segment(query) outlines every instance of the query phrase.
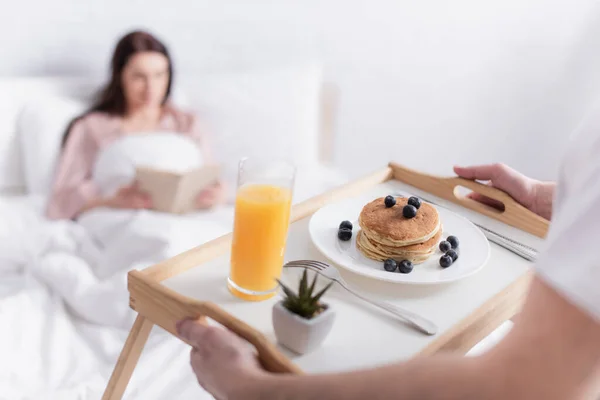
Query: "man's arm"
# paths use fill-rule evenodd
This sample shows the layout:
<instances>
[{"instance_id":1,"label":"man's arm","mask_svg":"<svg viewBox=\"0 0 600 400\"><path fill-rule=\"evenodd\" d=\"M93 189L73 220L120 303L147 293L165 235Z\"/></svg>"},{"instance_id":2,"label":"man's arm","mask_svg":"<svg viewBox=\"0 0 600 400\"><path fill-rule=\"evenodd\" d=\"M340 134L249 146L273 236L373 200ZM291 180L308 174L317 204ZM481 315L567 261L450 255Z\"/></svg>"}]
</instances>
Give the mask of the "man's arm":
<instances>
[{"instance_id":1,"label":"man's arm","mask_svg":"<svg viewBox=\"0 0 600 400\"><path fill-rule=\"evenodd\" d=\"M255 395L250 397L245 395L238 398L295 400L300 399L328 399L341 398L349 400L401 399L432 400L450 399L475 400L536 399L557 400L586 398L585 394L592 390L593 382L600 365L600 325L585 313L568 302L555 291L539 279L534 279L530 295L517 324L504 340L490 352L479 357L437 356L416 359L402 364L365 371L331 375L282 377L269 374L256 382Z\"/></svg>"},{"instance_id":2,"label":"man's arm","mask_svg":"<svg viewBox=\"0 0 600 400\"><path fill-rule=\"evenodd\" d=\"M484 394L493 393L491 385L498 385L483 370L484 360L449 355L415 359L406 363L363 371L331 375L293 376L280 377L271 375L249 384L250 390L242 388L242 394L230 397L234 399L311 400L338 399L351 400L388 400L392 399L439 400L445 399L480 400L491 398L506 399L506 397L485 397Z\"/></svg>"},{"instance_id":3,"label":"man's arm","mask_svg":"<svg viewBox=\"0 0 600 400\"><path fill-rule=\"evenodd\" d=\"M479 357L445 356L434 356L415 359L404 363L370 370L338 374L294 376L269 374L259 370L256 363L249 361L245 344L232 333L215 327L203 327L194 323L182 325L182 336L193 339L198 345L192 356L192 363L200 383L212 392L218 392L228 399L267 399L280 400L341 399L354 400L399 399L432 400L453 399L470 400L540 399L549 400L578 399L591 390L596 372L600 366L600 325L591 317L570 303L540 279L536 277L519 319L512 330L500 344L489 352Z\"/></svg>"}]
</instances>

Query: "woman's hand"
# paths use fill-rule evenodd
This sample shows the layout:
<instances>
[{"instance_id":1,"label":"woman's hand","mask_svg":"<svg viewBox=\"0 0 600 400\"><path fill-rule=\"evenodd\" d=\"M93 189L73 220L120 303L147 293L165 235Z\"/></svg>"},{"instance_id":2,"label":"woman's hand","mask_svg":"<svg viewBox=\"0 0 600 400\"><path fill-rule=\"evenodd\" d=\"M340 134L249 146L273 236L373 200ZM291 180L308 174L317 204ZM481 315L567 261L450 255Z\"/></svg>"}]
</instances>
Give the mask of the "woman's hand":
<instances>
[{"instance_id":1,"label":"woman's hand","mask_svg":"<svg viewBox=\"0 0 600 400\"><path fill-rule=\"evenodd\" d=\"M148 209L152 207L152 202L150 196L146 193L140 190L136 182L131 185L122 187L111 197L107 198L97 198L90 201L81 212L89 211L89 210L100 207L116 208L121 209Z\"/></svg>"},{"instance_id":2,"label":"woman's hand","mask_svg":"<svg viewBox=\"0 0 600 400\"><path fill-rule=\"evenodd\" d=\"M211 208L216 205L221 203L224 199L224 193L225 193L223 185L221 182L216 182L211 185L199 193L196 199L196 205L195 203L197 209L207 209Z\"/></svg>"},{"instance_id":3,"label":"woman's hand","mask_svg":"<svg viewBox=\"0 0 600 400\"><path fill-rule=\"evenodd\" d=\"M133 185L121 187L113 197L106 199L106 206L113 208L130 209L148 209L152 207L152 200L148 194L140 190L138 184L134 182Z\"/></svg>"},{"instance_id":4,"label":"woman's hand","mask_svg":"<svg viewBox=\"0 0 600 400\"><path fill-rule=\"evenodd\" d=\"M461 177L472 180L479 180L488 181L488 185L499 189L507 193L515 200L526 208L539 215L549 220L552 214L552 208L554 189L556 185L552 182L543 182L530 178L503 164L491 164L487 165L464 167L454 167L455 173ZM468 196L469 198L491 206L500 209L502 205L497 201L477 193L472 192Z\"/></svg>"}]
</instances>

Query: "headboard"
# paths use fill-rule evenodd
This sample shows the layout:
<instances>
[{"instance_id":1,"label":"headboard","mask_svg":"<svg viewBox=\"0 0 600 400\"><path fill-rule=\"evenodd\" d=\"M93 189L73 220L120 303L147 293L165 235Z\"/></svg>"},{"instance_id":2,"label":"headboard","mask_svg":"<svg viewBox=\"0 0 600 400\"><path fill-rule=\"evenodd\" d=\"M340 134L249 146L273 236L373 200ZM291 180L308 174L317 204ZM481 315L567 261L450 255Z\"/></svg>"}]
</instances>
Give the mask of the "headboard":
<instances>
[{"instance_id":1,"label":"headboard","mask_svg":"<svg viewBox=\"0 0 600 400\"><path fill-rule=\"evenodd\" d=\"M19 139L18 122L25 106L36 99L52 96L60 96L67 97L86 104L90 103L103 81L101 77L1 77L0 82L0 193L26 191L21 143ZM321 163L328 163L332 161L333 153L333 137L336 107L338 99L337 89L333 84L321 82L321 90L317 99L318 119L318 158ZM178 76L177 82L181 82L174 90L174 102L194 109L195 95L188 96L187 89L193 91L195 87L191 80L204 78L185 77L181 80Z\"/></svg>"}]
</instances>

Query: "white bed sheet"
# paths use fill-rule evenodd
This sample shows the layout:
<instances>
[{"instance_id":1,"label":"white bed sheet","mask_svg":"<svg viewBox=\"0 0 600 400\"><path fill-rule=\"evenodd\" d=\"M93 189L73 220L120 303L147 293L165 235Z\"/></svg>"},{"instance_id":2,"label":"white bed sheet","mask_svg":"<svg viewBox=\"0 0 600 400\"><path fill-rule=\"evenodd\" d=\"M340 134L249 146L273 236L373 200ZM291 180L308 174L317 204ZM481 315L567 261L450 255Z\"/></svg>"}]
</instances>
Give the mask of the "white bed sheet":
<instances>
[{"instance_id":1,"label":"white bed sheet","mask_svg":"<svg viewBox=\"0 0 600 400\"><path fill-rule=\"evenodd\" d=\"M81 223L48 221L40 216L40 198L22 198L0 199L0 218L3 222L0 240L0 399L99 399L121 349L134 316L128 305L126 286L126 272L132 268L155 261L152 257L137 259L148 243L161 244L151 227L174 239L153 253L153 257L162 258L227 232L231 224L232 209L228 208L195 216L170 218L156 214L154 220L143 212L129 218L128 236L118 238L129 244L138 238L138 247L127 253L128 248L109 246L99 249L97 234L105 232L108 219L114 221L124 215L105 210L86 215ZM189 367L187 346L159 329L155 328L126 394L125 399L211 398L198 387ZM146 236L136 235L139 227L144 227ZM179 228L180 236L172 235ZM100 218L104 224L99 226Z\"/></svg>"},{"instance_id":2,"label":"white bed sheet","mask_svg":"<svg viewBox=\"0 0 600 400\"><path fill-rule=\"evenodd\" d=\"M100 399L135 315L128 305L126 274L130 269L143 267L224 234L230 230L234 211L231 206L187 216L173 216L145 211L98 210L85 214L78 222L64 221L49 221L42 217L43 201L40 197L0 197L0 327L0 400L43 399ZM124 399L195 399L212 398L199 388L189 366L189 347L158 328L153 331L126 393ZM301 172L297 180L295 202L308 198L343 182L346 178L334 171L318 168Z\"/></svg>"}]
</instances>

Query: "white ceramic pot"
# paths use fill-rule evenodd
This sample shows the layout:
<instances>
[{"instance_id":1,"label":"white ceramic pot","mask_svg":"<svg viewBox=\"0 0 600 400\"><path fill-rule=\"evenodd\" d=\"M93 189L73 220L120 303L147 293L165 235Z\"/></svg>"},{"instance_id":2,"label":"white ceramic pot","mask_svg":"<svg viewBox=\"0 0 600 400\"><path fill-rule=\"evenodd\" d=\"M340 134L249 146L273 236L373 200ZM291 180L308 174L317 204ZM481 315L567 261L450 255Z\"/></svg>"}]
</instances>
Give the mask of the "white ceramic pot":
<instances>
[{"instance_id":1,"label":"white ceramic pot","mask_svg":"<svg viewBox=\"0 0 600 400\"><path fill-rule=\"evenodd\" d=\"M280 344L299 354L307 353L317 348L327 336L332 328L335 317L335 311L329 306L320 314L316 317L311 319L306 319L292 313L283 306L283 301L279 301L273 306L272 315L272 319L275 335Z\"/></svg>"}]
</instances>

